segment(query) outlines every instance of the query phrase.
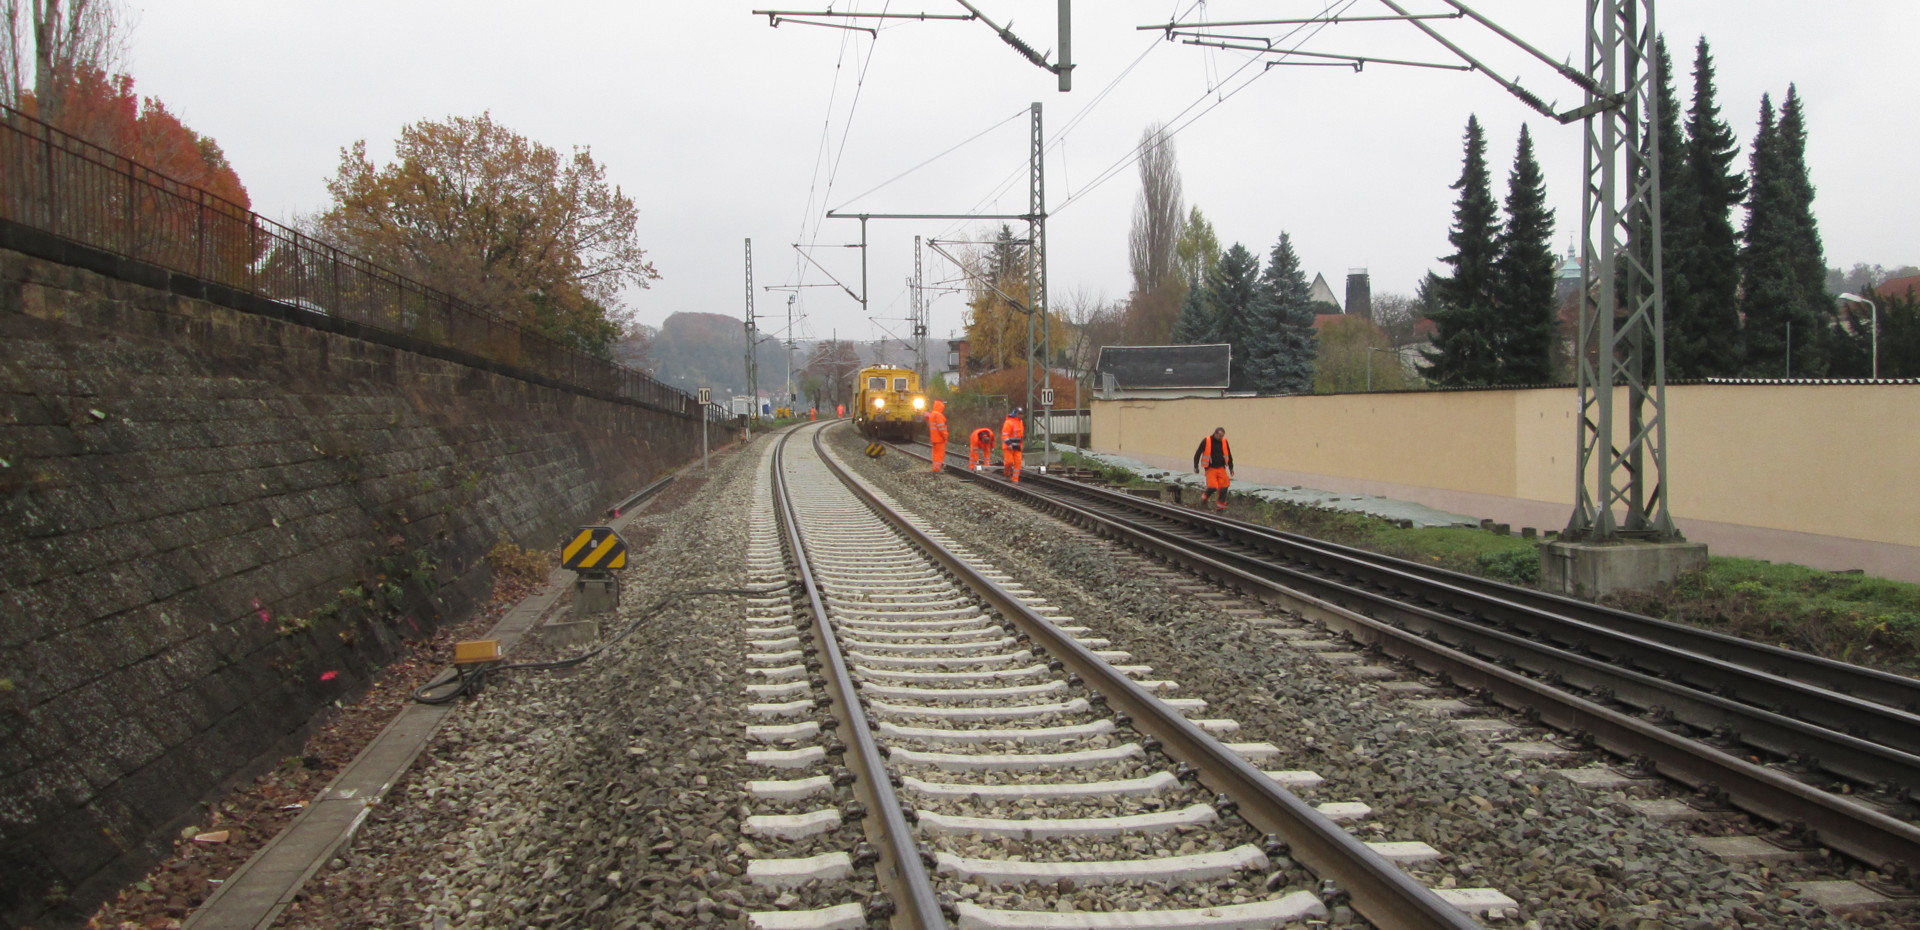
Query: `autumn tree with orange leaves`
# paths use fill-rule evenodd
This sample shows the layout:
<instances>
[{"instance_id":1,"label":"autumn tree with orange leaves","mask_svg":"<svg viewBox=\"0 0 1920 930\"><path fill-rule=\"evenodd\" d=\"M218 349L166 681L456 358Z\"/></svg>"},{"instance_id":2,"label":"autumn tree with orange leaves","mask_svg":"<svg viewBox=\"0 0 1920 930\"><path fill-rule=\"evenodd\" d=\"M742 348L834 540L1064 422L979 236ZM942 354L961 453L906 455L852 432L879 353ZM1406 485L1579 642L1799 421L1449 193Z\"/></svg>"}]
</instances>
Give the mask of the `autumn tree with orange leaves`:
<instances>
[{"instance_id":1,"label":"autumn tree with orange leaves","mask_svg":"<svg viewBox=\"0 0 1920 930\"><path fill-rule=\"evenodd\" d=\"M0 102L179 182L202 189L244 208L251 206L246 190L215 141L190 129L158 99L135 94L133 77L116 71L123 57L119 10L110 0L0 0Z\"/></svg>"},{"instance_id":2,"label":"autumn tree with orange leaves","mask_svg":"<svg viewBox=\"0 0 1920 930\"><path fill-rule=\"evenodd\" d=\"M567 156L500 125L486 115L422 121L403 127L392 164L374 165L363 140L342 151L338 172L327 184L335 202L319 219L320 231L344 249L401 272L560 341L597 354L608 354L626 318L620 295L625 286L644 287L659 276L636 240L638 212L633 200L607 181L606 170L582 147Z\"/></svg>"},{"instance_id":3,"label":"autumn tree with orange leaves","mask_svg":"<svg viewBox=\"0 0 1920 930\"><path fill-rule=\"evenodd\" d=\"M244 277L252 258L250 201L246 189L216 142L190 129L159 100L137 95L133 78L116 70L124 57L118 6L111 0L0 0L0 103L106 151L68 162L73 173L56 182L67 193L54 202L51 191L18 191L11 212L49 225L49 230L210 278L233 281ZM131 183L87 181L83 166L135 180ZM19 128L30 137L43 134L29 119ZM48 140L62 149L71 144Z\"/></svg>"}]
</instances>

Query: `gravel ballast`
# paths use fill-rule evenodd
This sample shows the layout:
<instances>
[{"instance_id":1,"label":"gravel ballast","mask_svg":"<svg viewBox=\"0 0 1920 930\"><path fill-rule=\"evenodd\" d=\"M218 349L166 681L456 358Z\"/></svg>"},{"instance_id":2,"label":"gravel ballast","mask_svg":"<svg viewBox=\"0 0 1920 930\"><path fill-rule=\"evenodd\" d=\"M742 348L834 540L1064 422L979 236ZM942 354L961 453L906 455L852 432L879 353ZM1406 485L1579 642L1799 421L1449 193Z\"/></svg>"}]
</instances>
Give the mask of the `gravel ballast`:
<instances>
[{"instance_id":1,"label":"gravel ballast","mask_svg":"<svg viewBox=\"0 0 1920 930\"><path fill-rule=\"evenodd\" d=\"M464 703L343 853L313 880L277 926L339 928L742 927L749 911L827 906L861 899L874 890L867 869L829 887L760 888L744 880L748 859L851 850L860 840L854 825L798 841L747 837L740 827L749 813L799 813L839 801L839 795L785 803L748 800L747 780L780 776L745 761L745 727L773 722L748 715L746 646L745 597L674 597L679 591L742 587L763 439L715 459L705 480L681 479L639 514L627 538L646 542L633 553L618 619L603 619L602 639L637 621L634 634L572 673L524 672L496 675L484 693ZM1326 781L1301 793L1309 802L1360 801L1374 812L1353 827L1366 840L1427 841L1446 857L1408 869L1433 886L1498 888L1521 903L1517 911L1488 918L1489 926L1523 928L1827 928L1906 925L1899 910L1849 923L1792 897L1786 882L1846 871L1819 863L1778 867L1728 864L1688 845L1689 828L1624 811L1622 802L1648 792L1582 789L1551 773L1556 764L1523 761L1442 719L1383 696L1379 687L1278 641L1153 573L1126 551L898 454L867 460L853 431L836 425L827 434L842 458L901 502L1145 665L1180 684L1176 696L1207 700L1206 716L1238 719L1237 741L1270 740L1283 752L1261 768L1314 770ZM1275 882L1312 886L1304 871L1282 856L1273 862ZM908 774L938 782L968 782L978 776L923 768ZM982 814L1016 814L1021 804L956 804ZM1139 805L1146 809L1192 801L1185 791ZM1113 765L1112 779L1144 775L1147 765ZM1015 891L990 903L1016 907L1028 902Z\"/></svg>"},{"instance_id":2,"label":"gravel ballast","mask_svg":"<svg viewBox=\"0 0 1920 930\"><path fill-rule=\"evenodd\" d=\"M1651 792L1672 795L1676 787L1596 791L1572 785L1552 770L1583 762L1526 762L1439 717L1384 696L1379 686L1287 646L1185 588L1213 587L1190 576L1177 586L1149 571L1153 563L953 475L934 475L910 456L858 457L851 430L828 434L858 471L955 538L962 540L1101 636L1180 685L1179 696L1205 698L1208 716L1235 718L1243 727L1236 740L1271 740L1283 753L1261 768L1314 770L1326 781L1299 793L1312 803L1359 800L1375 811L1353 829L1367 840L1424 841L1446 858L1409 869L1433 887L1492 887L1521 904L1512 914L1488 915L1491 926L1665 928L1905 926L1910 915L1898 910L1843 920L1795 897L1787 882L1863 874L1838 859L1782 866L1730 864L1688 844L1689 826L1654 821L1624 808L1624 802ZM1522 728L1497 739L1548 738L1550 733ZM1723 823L1693 830L1701 834L1731 832ZM1476 708L1467 716L1498 717L1494 709ZM1441 687L1433 697L1464 697Z\"/></svg>"}]
</instances>

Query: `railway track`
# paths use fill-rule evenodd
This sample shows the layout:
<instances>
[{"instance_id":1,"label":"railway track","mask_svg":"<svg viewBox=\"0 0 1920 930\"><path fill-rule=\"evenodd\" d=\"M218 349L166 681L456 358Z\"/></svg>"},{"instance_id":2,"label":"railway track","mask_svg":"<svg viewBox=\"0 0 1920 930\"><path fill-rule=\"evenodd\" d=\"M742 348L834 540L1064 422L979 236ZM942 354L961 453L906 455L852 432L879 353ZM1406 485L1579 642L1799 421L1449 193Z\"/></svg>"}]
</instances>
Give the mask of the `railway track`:
<instances>
[{"instance_id":1,"label":"railway track","mask_svg":"<svg viewBox=\"0 0 1920 930\"><path fill-rule=\"evenodd\" d=\"M1891 875L1907 876L1920 861L1920 812L1915 806L1920 766L1920 682L1897 676L1347 548L1030 471L1021 485L960 469L959 474L1323 626L1371 652L1397 659L1560 731L1573 743L1632 760L1636 774L1666 776L1698 790L1700 804L1736 807L1782 827L1780 842L1796 849L1816 841Z\"/></svg>"},{"instance_id":2,"label":"railway track","mask_svg":"<svg viewBox=\"0 0 1920 930\"><path fill-rule=\"evenodd\" d=\"M921 928L1274 927L1351 908L1379 928L1470 928L1467 910L1513 904L1494 889L1428 890L1416 876L1442 852L1420 843L1361 843L1339 821L1366 817L1364 805L1309 805L1285 788L1318 780L1312 772L1260 770L1258 760L1278 752L1271 744L1243 741L1235 721L1205 718L1204 701L1179 698L1177 682L1156 679L1115 644L1099 639L958 544L844 472L818 442L815 427L812 444L782 442L768 457L746 557L753 581L770 585L797 576L804 594L761 598L747 606L750 713L748 762L766 771L753 782L744 828L756 853L746 873L778 906L751 911L750 925L765 928L865 927L876 921Z\"/></svg>"}]
</instances>

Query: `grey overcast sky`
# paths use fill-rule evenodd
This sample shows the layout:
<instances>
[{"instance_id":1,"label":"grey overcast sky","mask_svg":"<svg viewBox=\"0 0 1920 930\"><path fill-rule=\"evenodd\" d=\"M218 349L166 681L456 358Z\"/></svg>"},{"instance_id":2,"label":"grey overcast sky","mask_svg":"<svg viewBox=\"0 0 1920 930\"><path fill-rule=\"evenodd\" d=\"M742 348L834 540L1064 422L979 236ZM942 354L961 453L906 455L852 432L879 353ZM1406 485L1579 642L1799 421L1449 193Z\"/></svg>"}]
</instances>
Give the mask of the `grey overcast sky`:
<instances>
[{"instance_id":1,"label":"grey overcast sky","mask_svg":"<svg viewBox=\"0 0 1920 930\"><path fill-rule=\"evenodd\" d=\"M1486 124L1497 193L1503 194L1520 124L1532 127L1558 218L1558 249L1579 235L1580 132L1534 113L1482 75L1400 67L1262 67L1252 54L1171 44L1136 26L1169 21L1388 14L1380 0L1082 0L1073 6L1074 91L1066 93L977 22L894 22L878 34L783 24L750 14L775 0L551 0L547 3L393 0L134 0L130 63L137 87L222 144L261 213L280 220L322 209L341 147L363 138L382 161L404 123L491 111L496 121L558 149L587 145L641 209L640 236L663 278L629 300L638 320L655 326L675 311L743 314L742 240L753 239L757 285L824 284L827 276L803 265L790 244L857 242L857 222L821 219L826 208L903 213L1026 212L1027 105L1043 103L1052 299L1124 297L1128 289L1127 233L1140 182L1125 161L1148 123L1172 125L1186 201L1207 213L1221 237L1263 253L1287 230L1310 273L1323 273L1338 292L1349 268L1370 268L1374 291L1410 293L1422 274L1441 265L1468 114ZM1809 160L1828 265L1920 263L1920 184L1911 37L1920 33L1920 4L1909 0L1662 0L1657 13L1679 68L1689 70L1697 37L1711 42L1723 115L1749 143L1763 92L1778 101L1796 83L1809 115ZM964 240L988 223L872 222L868 312L833 287L798 289L796 336L868 339L904 334L914 235ZM1353 23L1319 28L1241 27L1234 34L1277 36L1302 50L1445 62L1450 54L1405 23ZM1475 0L1469 5L1558 59L1582 61L1583 0ZM1580 101L1574 86L1478 25L1444 21L1438 28L1563 110ZM1043 51L1056 48L1055 0L977 0L981 9ZM836 0L839 11L962 12L954 0ZM940 338L962 327L962 298L948 294L933 302L931 333ZM824 247L813 254L858 291L858 251ZM784 328L788 292L758 292L765 333ZM952 279L954 270L929 255L928 280ZM1406 0L1414 12L1443 11L1439 0ZM824 2L778 0L782 9L826 9Z\"/></svg>"}]
</instances>

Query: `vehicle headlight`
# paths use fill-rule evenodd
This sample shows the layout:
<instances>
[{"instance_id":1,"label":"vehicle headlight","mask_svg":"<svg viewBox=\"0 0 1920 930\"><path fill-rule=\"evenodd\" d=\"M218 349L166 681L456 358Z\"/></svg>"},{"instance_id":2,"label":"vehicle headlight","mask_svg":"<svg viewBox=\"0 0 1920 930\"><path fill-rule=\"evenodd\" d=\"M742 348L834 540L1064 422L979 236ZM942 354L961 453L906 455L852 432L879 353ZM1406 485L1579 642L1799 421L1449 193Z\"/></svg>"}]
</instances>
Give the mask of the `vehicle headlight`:
<instances>
[{"instance_id":1,"label":"vehicle headlight","mask_svg":"<svg viewBox=\"0 0 1920 930\"><path fill-rule=\"evenodd\" d=\"M926 404L926 399L923 397L915 397L912 401L912 405L915 410L920 410L925 408Z\"/></svg>"},{"instance_id":2,"label":"vehicle headlight","mask_svg":"<svg viewBox=\"0 0 1920 930\"><path fill-rule=\"evenodd\" d=\"M873 401L873 406L876 410L884 408L885 404L884 398L875 398Z\"/></svg>"}]
</instances>

